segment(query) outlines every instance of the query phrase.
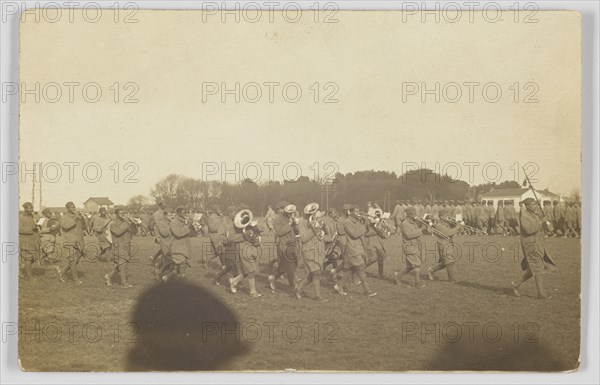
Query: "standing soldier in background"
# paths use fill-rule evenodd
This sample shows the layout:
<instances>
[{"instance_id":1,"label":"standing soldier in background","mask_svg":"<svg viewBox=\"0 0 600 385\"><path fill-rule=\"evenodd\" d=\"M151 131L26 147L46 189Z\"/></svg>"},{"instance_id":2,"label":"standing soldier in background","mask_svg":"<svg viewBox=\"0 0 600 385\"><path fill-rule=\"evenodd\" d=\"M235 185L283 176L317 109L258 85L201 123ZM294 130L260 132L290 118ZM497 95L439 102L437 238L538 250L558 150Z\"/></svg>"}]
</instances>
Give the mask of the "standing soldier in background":
<instances>
[{"instance_id":1,"label":"standing soldier in background","mask_svg":"<svg viewBox=\"0 0 600 385\"><path fill-rule=\"evenodd\" d=\"M454 273L454 265L456 261L456 257L454 251L454 243L452 237L459 233L461 225L455 227L451 227L448 221L449 217L448 213L444 210L439 211L440 220L433 227L442 234L446 235L449 238L444 238L436 233L434 233L438 255L438 263L432 267L429 268L427 273L430 280L434 280L434 273L441 270L446 269L450 283L457 283Z\"/></svg>"},{"instance_id":2,"label":"standing soldier in background","mask_svg":"<svg viewBox=\"0 0 600 385\"><path fill-rule=\"evenodd\" d=\"M533 277L535 278L539 299L549 299L553 297L547 295L545 291L543 276L549 265L555 265L554 261L548 256L545 246L544 226L547 227L538 214L539 207L536 201L531 198L527 198L523 201L524 207L520 214L521 218L520 228L521 234L521 244L524 257L521 263L521 267L525 272L521 279L517 282L511 282L515 295L520 296L519 287L526 281Z\"/></svg>"},{"instance_id":3,"label":"standing soldier in background","mask_svg":"<svg viewBox=\"0 0 600 385\"><path fill-rule=\"evenodd\" d=\"M543 203L543 212L547 220L554 225L554 210L552 206L552 202L549 200L544 200ZM552 229L548 229L546 232L546 237L551 237L555 234L550 230Z\"/></svg>"},{"instance_id":4,"label":"standing soldier in background","mask_svg":"<svg viewBox=\"0 0 600 385\"><path fill-rule=\"evenodd\" d=\"M32 271L32 263L38 258L40 251L40 239L39 230L34 216L33 203L27 202L23 205L24 211L19 216L19 242L20 264L20 276L28 280L33 280ZM23 270L25 274L23 276Z\"/></svg>"},{"instance_id":5,"label":"standing soldier in background","mask_svg":"<svg viewBox=\"0 0 600 385\"><path fill-rule=\"evenodd\" d=\"M40 264L43 264L47 262L52 263L56 263L59 259L60 255L58 255L60 252L56 245L56 237L60 231L60 222L54 218L50 209L46 208L42 211L43 221L40 227L41 241L41 249Z\"/></svg>"},{"instance_id":6,"label":"standing soldier in background","mask_svg":"<svg viewBox=\"0 0 600 385\"><path fill-rule=\"evenodd\" d=\"M505 219L506 223L508 228L507 228L509 235L519 235L518 225L519 226L518 218L514 204L514 200L504 200Z\"/></svg>"},{"instance_id":7,"label":"standing soldier in background","mask_svg":"<svg viewBox=\"0 0 600 385\"><path fill-rule=\"evenodd\" d=\"M419 199L416 203L415 208L417 215L421 218L424 216L425 212L425 208L421 201Z\"/></svg>"},{"instance_id":8,"label":"standing soldier in background","mask_svg":"<svg viewBox=\"0 0 600 385\"><path fill-rule=\"evenodd\" d=\"M269 205L268 208L267 212L265 216L266 227L270 233L274 233L274 229L273 225L275 217L275 213L271 205Z\"/></svg>"},{"instance_id":9,"label":"standing soldier in background","mask_svg":"<svg viewBox=\"0 0 600 385\"><path fill-rule=\"evenodd\" d=\"M310 203L303 209L304 217L298 221L299 236L302 252L302 259L308 272L308 276L304 279L301 279L296 288L296 297L301 300L303 291L308 285L312 284L313 290L315 295L314 300L321 302L327 302L327 299L321 298L320 287L320 278L325 258L325 245L323 240L325 233L325 229L320 228L315 217L320 205L316 203Z\"/></svg>"},{"instance_id":10,"label":"standing soldier in background","mask_svg":"<svg viewBox=\"0 0 600 385\"><path fill-rule=\"evenodd\" d=\"M495 234L495 214L496 212L494 206L493 200L488 200L487 202L487 206L485 210L487 217L487 231L488 235Z\"/></svg>"},{"instance_id":11,"label":"standing soldier in background","mask_svg":"<svg viewBox=\"0 0 600 385\"><path fill-rule=\"evenodd\" d=\"M350 211L350 215L344 223L345 232L347 237L347 242L345 250L346 257L344 263L344 268L351 273L346 276L346 280L351 280L353 274L356 274L360 280L366 295L370 297L376 296L377 293L371 291L366 279L365 268L365 257L364 236L367 231L367 226L363 221L359 213L359 207L355 204ZM338 285L340 294L344 293L343 285Z\"/></svg>"},{"instance_id":12,"label":"standing soldier in background","mask_svg":"<svg viewBox=\"0 0 600 385\"><path fill-rule=\"evenodd\" d=\"M473 203L474 207L474 221L476 225L475 226L476 228L483 231L483 232L487 233L487 215L485 207L483 203L480 205L476 202Z\"/></svg>"},{"instance_id":13,"label":"standing soldier in background","mask_svg":"<svg viewBox=\"0 0 600 385\"><path fill-rule=\"evenodd\" d=\"M77 266L80 259L85 253L83 235L87 225L86 220L83 214L77 211L73 202L68 202L66 205L67 212L62 217L60 221L61 229L63 240L63 248L67 258L67 262L63 269L57 268L59 279L62 283L66 282L65 274L70 271L73 279L76 284L80 284L84 283L78 278Z\"/></svg>"},{"instance_id":14,"label":"standing soldier in background","mask_svg":"<svg viewBox=\"0 0 600 385\"><path fill-rule=\"evenodd\" d=\"M109 234L109 227L112 221L112 219L107 215L107 211L105 207L100 207L98 216L94 220L92 224L92 230L98 241L100 251L97 257L98 260L109 261L111 256L104 256L110 250L112 241Z\"/></svg>"},{"instance_id":15,"label":"standing soldier in background","mask_svg":"<svg viewBox=\"0 0 600 385\"><path fill-rule=\"evenodd\" d=\"M558 200L554 200L553 202L554 206L553 210L554 218L554 228L556 236L560 236L564 235L564 231L563 227L564 223L564 211L562 206Z\"/></svg>"},{"instance_id":16,"label":"standing soldier in background","mask_svg":"<svg viewBox=\"0 0 600 385\"><path fill-rule=\"evenodd\" d=\"M127 266L130 262L132 250L131 240L133 235L135 235L137 231L137 226L127 219L122 209L115 209L115 218L110 225L110 231L112 236L114 257L113 262L113 270L104 276L106 285L112 286L112 280L118 275L120 276L121 288L131 288L133 286L127 282Z\"/></svg>"},{"instance_id":17,"label":"standing soldier in background","mask_svg":"<svg viewBox=\"0 0 600 385\"><path fill-rule=\"evenodd\" d=\"M496 232L497 236L498 235L506 236L505 227L505 213L504 209L503 200L499 200L498 205L495 216Z\"/></svg>"},{"instance_id":18,"label":"standing soldier in background","mask_svg":"<svg viewBox=\"0 0 600 385\"><path fill-rule=\"evenodd\" d=\"M274 220L275 240L277 251L277 270L272 273L268 278L270 289L274 292L276 288L275 283L282 275L287 274L288 281L290 288L295 288L296 284L296 271L298 264L298 246L297 237L299 237L299 231L298 222L295 216L296 206L283 201L277 206L285 205L281 214L278 214Z\"/></svg>"},{"instance_id":19,"label":"standing soldier in background","mask_svg":"<svg viewBox=\"0 0 600 385\"><path fill-rule=\"evenodd\" d=\"M566 204L565 215L564 224L565 222L564 231L565 233L564 238L574 237L573 238L577 237L577 233L575 230L575 223L577 219L577 215L574 207L575 203L574 202L570 202Z\"/></svg>"},{"instance_id":20,"label":"standing soldier in background","mask_svg":"<svg viewBox=\"0 0 600 385\"><path fill-rule=\"evenodd\" d=\"M402 276L414 270L415 280L415 288L421 288L425 286L420 284L420 267L422 263L422 250L421 237L423 233L421 226L416 219L416 212L412 207L406 210L407 219L403 222L401 227L403 239L402 246L403 253L405 257L405 268L400 272L395 272L394 275L397 286L398 285ZM439 209L438 216L440 211L444 212Z\"/></svg>"}]
</instances>

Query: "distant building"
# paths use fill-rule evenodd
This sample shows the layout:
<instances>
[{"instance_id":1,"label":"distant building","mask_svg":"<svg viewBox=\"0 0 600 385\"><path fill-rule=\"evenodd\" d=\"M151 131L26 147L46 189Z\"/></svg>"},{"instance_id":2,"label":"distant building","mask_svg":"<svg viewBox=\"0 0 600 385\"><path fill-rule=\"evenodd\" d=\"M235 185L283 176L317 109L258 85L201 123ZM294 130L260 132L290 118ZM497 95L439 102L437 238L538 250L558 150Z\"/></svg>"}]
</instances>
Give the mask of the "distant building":
<instances>
[{"instance_id":1,"label":"distant building","mask_svg":"<svg viewBox=\"0 0 600 385\"><path fill-rule=\"evenodd\" d=\"M498 207L498 201L513 200L516 210L519 211L519 202L529 197L534 198L535 197L531 189L527 188L510 188L506 189L494 189L482 195L481 199L481 203L486 205L489 201L493 202L494 207ZM562 201L560 196L547 190L535 190L537 195L543 205L543 201L548 200L552 201L557 200Z\"/></svg>"},{"instance_id":2,"label":"distant building","mask_svg":"<svg viewBox=\"0 0 600 385\"><path fill-rule=\"evenodd\" d=\"M84 211L89 212L97 212L100 207L103 206L109 209L115 204L107 197L91 197L83 203L84 207Z\"/></svg>"}]
</instances>

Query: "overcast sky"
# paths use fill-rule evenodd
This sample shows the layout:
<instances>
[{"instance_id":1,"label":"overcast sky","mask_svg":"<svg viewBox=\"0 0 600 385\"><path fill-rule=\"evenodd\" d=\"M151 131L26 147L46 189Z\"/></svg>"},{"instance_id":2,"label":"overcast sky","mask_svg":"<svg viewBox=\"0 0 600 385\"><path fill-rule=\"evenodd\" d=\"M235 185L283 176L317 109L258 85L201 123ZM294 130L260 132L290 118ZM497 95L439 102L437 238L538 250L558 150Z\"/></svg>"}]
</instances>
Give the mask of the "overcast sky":
<instances>
[{"instance_id":1,"label":"overcast sky","mask_svg":"<svg viewBox=\"0 0 600 385\"><path fill-rule=\"evenodd\" d=\"M581 114L580 19L577 13L538 12L538 23L517 23L508 15L501 22L489 23L478 17L471 24L465 17L458 23L421 23L418 17L404 22L399 12L338 12L338 23L316 23L308 14L295 24L276 16L271 24L266 16L259 22L222 22L217 16L204 21L200 12L138 12L136 24L117 23L106 13L97 23L73 22L64 17L56 23L26 22L21 28L21 80L30 91L20 108L20 160L29 169L34 161L47 163L43 189L43 206L60 206L72 199L79 207L89 196L107 196L116 203L124 203L135 194L149 194L154 183L171 172L204 179L222 179L214 164L233 170L239 161L238 173L227 174L227 181L256 176L258 163L263 180L274 170L274 179L283 180L284 164L289 179L297 176L298 164L302 174L311 177L337 171L344 173L368 169L393 171L399 174L416 164L437 170L471 183L524 179L519 167L529 162L539 188L565 194L579 188L581 175ZM31 176L20 187L20 203L31 199ZM221 83L233 90L239 81L239 104L232 93L222 102ZM88 101L94 98L97 87L103 96L95 103L84 100L82 87L93 82L98 84L87 88ZM77 162L71 184L65 162ZM423 95L422 86L433 90L439 81L439 92ZM76 82L71 104L67 82ZM62 96L56 98L54 82L60 85ZM292 102L298 89L303 93L297 102ZM123 103L127 95L138 102ZM103 175L95 182L98 167ZM286 102L282 89L287 85ZM86 163L88 174L81 175ZM271 86L273 102L268 101Z\"/></svg>"}]
</instances>

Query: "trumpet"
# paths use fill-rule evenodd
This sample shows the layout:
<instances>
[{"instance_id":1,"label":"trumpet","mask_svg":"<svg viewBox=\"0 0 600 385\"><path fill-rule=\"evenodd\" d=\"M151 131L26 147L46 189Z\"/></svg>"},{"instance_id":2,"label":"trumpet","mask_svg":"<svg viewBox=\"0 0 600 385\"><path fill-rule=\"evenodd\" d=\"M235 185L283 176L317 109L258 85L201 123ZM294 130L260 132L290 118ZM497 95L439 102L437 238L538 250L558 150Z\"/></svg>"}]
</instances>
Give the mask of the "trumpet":
<instances>
[{"instance_id":1,"label":"trumpet","mask_svg":"<svg viewBox=\"0 0 600 385\"><path fill-rule=\"evenodd\" d=\"M421 218L417 216L413 217L414 220L426 226L435 235L446 240L451 240L451 237L450 237L436 229L433 226L432 220L430 219L428 214L426 214L424 218Z\"/></svg>"},{"instance_id":2,"label":"trumpet","mask_svg":"<svg viewBox=\"0 0 600 385\"><path fill-rule=\"evenodd\" d=\"M315 214L313 214L309 216L308 220L309 224L315 235L319 241L323 240L323 239L325 235L325 227L323 222L315 218Z\"/></svg>"}]
</instances>

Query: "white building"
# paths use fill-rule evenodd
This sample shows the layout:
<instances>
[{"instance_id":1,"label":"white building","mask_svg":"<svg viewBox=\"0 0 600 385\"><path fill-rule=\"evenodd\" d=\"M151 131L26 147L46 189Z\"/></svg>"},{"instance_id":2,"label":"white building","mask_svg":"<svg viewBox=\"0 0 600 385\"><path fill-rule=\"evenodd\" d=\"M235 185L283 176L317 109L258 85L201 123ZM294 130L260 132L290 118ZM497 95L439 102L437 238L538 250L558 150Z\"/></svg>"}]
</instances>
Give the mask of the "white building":
<instances>
[{"instance_id":1,"label":"white building","mask_svg":"<svg viewBox=\"0 0 600 385\"><path fill-rule=\"evenodd\" d=\"M498 201L513 200L515 208L518 212L520 208L519 202L529 197L536 199L531 188L509 188L507 189L494 189L482 195L481 199L481 203L487 205L489 201L493 202L494 207L498 207ZM542 204L545 200L553 201L555 200L562 201L564 200L558 195L546 190L535 190L538 198Z\"/></svg>"}]
</instances>

